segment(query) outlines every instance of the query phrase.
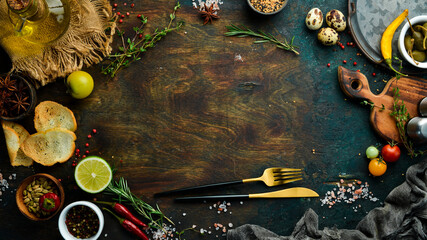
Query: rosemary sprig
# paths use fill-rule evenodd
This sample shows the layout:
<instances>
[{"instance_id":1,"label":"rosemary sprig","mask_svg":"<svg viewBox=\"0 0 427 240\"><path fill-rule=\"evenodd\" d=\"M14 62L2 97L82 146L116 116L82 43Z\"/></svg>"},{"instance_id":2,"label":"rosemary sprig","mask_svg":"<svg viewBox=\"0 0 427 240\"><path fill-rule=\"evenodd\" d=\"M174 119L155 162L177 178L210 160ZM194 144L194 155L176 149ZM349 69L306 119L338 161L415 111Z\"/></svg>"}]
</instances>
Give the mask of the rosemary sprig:
<instances>
[{"instance_id":1,"label":"rosemary sprig","mask_svg":"<svg viewBox=\"0 0 427 240\"><path fill-rule=\"evenodd\" d=\"M119 49L119 52L112 54L108 56L109 65L102 68L102 73L110 75L110 77L116 76L117 72L124 67L128 67L132 63L141 59L140 54L144 52L148 49L154 47L157 42L159 41L170 32L180 29L183 25L183 22L179 22L172 28L172 24L176 18L176 12L181 6L178 1L169 17L169 22L167 26L162 30L156 28L152 34L147 34L143 37L139 39L139 36L144 33L144 28L148 21L148 20L145 16L141 16L141 26L133 28L134 34L133 38L127 38L125 42L124 31L117 30L117 34L121 39L122 45Z\"/></svg>"},{"instance_id":2,"label":"rosemary sprig","mask_svg":"<svg viewBox=\"0 0 427 240\"><path fill-rule=\"evenodd\" d=\"M284 42L280 42L277 38L270 34L267 34L261 31L255 32L245 26L240 26L240 27L232 24L231 26L226 26L228 32L225 33L226 37L227 36L248 37L249 36L260 38L263 40L258 40L253 42L256 43L261 43L270 42L275 43L277 47L285 50L294 52L297 56L300 53L295 49L299 48L297 46L293 45L294 38L293 36L289 44L285 37Z\"/></svg>"},{"instance_id":3,"label":"rosemary sprig","mask_svg":"<svg viewBox=\"0 0 427 240\"><path fill-rule=\"evenodd\" d=\"M156 205L156 209L132 193L128 185L126 180L124 178L120 178L118 182L112 181L106 189L106 193L114 194L118 196L118 202L124 201L132 205L135 210L145 218L150 221L149 226L158 229L163 229L163 220L166 220L172 224L175 224L161 212L158 205Z\"/></svg>"}]
</instances>

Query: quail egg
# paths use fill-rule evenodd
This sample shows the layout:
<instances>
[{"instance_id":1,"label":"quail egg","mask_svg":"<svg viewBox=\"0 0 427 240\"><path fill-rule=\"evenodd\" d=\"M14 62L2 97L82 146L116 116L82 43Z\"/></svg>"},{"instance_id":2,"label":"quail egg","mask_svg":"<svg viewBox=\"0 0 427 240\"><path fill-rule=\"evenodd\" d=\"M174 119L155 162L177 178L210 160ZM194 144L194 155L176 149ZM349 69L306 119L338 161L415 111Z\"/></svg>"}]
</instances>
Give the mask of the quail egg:
<instances>
[{"instance_id":1,"label":"quail egg","mask_svg":"<svg viewBox=\"0 0 427 240\"><path fill-rule=\"evenodd\" d=\"M314 8L310 10L307 15L305 21L306 26L311 30L317 30L322 26L323 22L323 16L322 11L318 8Z\"/></svg>"},{"instance_id":2,"label":"quail egg","mask_svg":"<svg viewBox=\"0 0 427 240\"><path fill-rule=\"evenodd\" d=\"M326 14L326 22L328 26L339 32L344 31L346 27L346 20L344 15L341 11L334 9L333 9Z\"/></svg>"},{"instance_id":3,"label":"quail egg","mask_svg":"<svg viewBox=\"0 0 427 240\"><path fill-rule=\"evenodd\" d=\"M328 46L336 45L339 40L339 36L337 32L333 29L328 27L324 28L321 28L318 33L318 39L323 45Z\"/></svg>"}]
</instances>

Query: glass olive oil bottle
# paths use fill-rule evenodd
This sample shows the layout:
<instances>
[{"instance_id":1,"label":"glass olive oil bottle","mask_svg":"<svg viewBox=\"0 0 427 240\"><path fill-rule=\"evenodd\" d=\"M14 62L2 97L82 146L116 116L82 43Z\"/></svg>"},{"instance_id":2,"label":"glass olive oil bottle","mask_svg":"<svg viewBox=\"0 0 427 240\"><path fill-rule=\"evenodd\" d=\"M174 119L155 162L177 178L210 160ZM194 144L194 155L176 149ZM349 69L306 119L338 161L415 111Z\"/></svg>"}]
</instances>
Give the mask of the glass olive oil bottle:
<instances>
[{"instance_id":1,"label":"glass olive oil bottle","mask_svg":"<svg viewBox=\"0 0 427 240\"><path fill-rule=\"evenodd\" d=\"M9 18L14 27L16 35L20 36L27 41L38 44L48 44L56 40L63 35L68 28L70 20L70 8L68 0L6 0L9 8Z\"/></svg>"}]
</instances>

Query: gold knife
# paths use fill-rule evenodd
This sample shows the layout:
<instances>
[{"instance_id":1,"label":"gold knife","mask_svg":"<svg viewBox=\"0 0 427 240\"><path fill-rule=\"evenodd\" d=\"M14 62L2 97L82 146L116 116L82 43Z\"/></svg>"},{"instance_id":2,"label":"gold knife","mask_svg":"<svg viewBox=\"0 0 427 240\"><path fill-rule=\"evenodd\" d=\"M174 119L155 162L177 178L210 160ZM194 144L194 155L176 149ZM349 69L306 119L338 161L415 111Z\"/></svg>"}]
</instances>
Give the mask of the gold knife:
<instances>
[{"instance_id":1,"label":"gold knife","mask_svg":"<svg viewBox=\"0 0 427 240\"><path fill-rule=\"evenodd\" d=\"M302 187L293 187L295 188L290 188L282 190L270 192L253 194L237 195L219 195L207 196L203 196L185 197L177 198L174 200L178 202L189 201L199 200L220 199L237 199L260 198L286 198L309 197L319 197L319 195L314 191L310 189Z\"/></svg>"}]
</instances>

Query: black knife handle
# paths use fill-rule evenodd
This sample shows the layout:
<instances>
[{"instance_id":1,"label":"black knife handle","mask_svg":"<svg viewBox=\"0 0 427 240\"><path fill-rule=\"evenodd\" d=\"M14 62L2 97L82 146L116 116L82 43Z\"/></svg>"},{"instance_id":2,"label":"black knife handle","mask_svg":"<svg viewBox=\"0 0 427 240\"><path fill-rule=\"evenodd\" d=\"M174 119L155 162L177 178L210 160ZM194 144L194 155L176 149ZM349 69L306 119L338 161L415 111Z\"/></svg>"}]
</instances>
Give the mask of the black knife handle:
<instances>
[{"instance_id":1,"label":"black knife handle","mask_svg":"<svg viewBox=\"0 0 427 240\"><path fill-rule=\"evenodd\" d=\"M176 198L175 201L178 202L185 202L201 200L216 200L221 199L219 200L228 199L248 199L249 197L249 195L247 194L245 195L222 195L204 196L200 196L186 197Z\"/></svg>"},{"instance_id":2,"label":"black knife handle","mask_svg":"<svg viewBox=\"0 0 427 240\"><path fill-rule=\"evenodd\" d=\"M175 193L187 192L195 190L206 189L211 188L228 185L231 185L240 184L244 182L241 180L236 180L238 181L234 181L218 183L204 185L191 187L178 189L162 192L154 194L154 197L158 197L168 195Z\"/></svg>"}]
</instances>

